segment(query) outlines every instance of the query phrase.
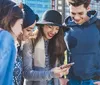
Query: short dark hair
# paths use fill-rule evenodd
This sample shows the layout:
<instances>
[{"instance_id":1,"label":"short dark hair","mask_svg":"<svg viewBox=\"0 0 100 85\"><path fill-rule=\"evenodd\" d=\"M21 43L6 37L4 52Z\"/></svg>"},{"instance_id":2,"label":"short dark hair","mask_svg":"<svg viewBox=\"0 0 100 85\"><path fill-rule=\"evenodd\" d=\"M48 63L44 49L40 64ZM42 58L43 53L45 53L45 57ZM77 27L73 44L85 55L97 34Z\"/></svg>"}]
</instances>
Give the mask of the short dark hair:
<instances>
[{"instance_id":1,"label":"short dark hair","mask_svg":"<svg viewBox=\"0 0 100 85\"><path fill-rule=\"evenodd\" d=\"M70 0L72 1L69 0L69 4L73 5L74 6L79 6L83 4L84 4L84 6L86 9L89 5L91 1L92 0Z\"/></svg>"}]
</instances>

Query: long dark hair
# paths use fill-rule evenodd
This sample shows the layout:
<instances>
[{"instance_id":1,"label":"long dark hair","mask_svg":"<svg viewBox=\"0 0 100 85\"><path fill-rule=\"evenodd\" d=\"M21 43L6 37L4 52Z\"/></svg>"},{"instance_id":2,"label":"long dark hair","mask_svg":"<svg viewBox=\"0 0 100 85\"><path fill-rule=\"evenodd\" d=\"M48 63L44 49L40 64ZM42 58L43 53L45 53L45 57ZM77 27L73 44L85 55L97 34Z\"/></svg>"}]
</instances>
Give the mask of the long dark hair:
<instances>
[{"instance_id":1,"label":"long dark hair","mask_svg":"<svg viewBox=\"0 0 100 85\"><path fill-rule=\"evenodd\" d=\"M18 19L23 19L23 13L21 9L16 5L12 7L5 18L2 20L1 25L2 28L8 31L11 31L11 27L14 26L14 25Z\"/></svg>"},{"instance_id":2,"label":"long dark hair","mask_svg":"<svg viewBox=\"0 0 100 85\"><path fill-rule=\"evenodd\" d=\"M64 35L63 30L61 27L58 32L53 38L49 40L48 51L48 53L50 57L50 64L52 68L55 64L57 59L59 59L57 60L61 63L59 64L63 64L64 58L64 52L66 48L64 40ZM34 47L43 35L44 37L43 29L43 25L39 26L38 27L38 32L37 37L34 41Z\"/></svg>"}]
</instances>

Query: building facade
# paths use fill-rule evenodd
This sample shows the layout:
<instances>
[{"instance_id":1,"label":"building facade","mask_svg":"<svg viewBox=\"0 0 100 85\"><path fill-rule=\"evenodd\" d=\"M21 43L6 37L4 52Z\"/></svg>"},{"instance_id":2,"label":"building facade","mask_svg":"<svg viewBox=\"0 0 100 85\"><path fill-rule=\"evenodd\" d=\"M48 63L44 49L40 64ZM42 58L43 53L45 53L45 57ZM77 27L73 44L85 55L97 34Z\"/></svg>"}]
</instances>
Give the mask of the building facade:
<instances>
[{"instance_id":1,"label":"building facade","mask_svg":"<svg viewBox=\"0 0 100 85\"><path fill-rule=\"evenodd\" d=\"M34 12L38 14L41 19L42 14L48 9L51 9L52 7L51 3L52 4L51 0L23 0L23 2L33 9Z\"/></svg>"},{"instance_id":2,"label":"building facade","mask_svg":"<svg viewBox=\"0 0 100 85\"><path fill-rule=\"evenodd\" d=\"M69 8L66 3L66 0L12 0L18 3L22 2L26 4L31 7L34 11L34 12L38 14L40 18L41 18L41 17L44 12L45 11L49 9L54 9L59 11L63 16L63 22L64 20L68 15L69 17ZM98 18L100 18L100 0L91 0L91 2L90 6L92 10L96 10L98 13Z\"/></svg>"},{"instance_id":3,"label":"building facade","mask_svg":"<svg viewBox=\"0 0 100 85\"><path fill-rule=\"evenodd\" d=\"M69 17L69 8L67 4L66 5L66 0L56 0L57 6L56 4L56 8L63 16L63 22L64 20L68 15ZM91 0L90 6L91 8L91 10L96 10L98 13L98 18L100 18L100 0Z\"/></svg>"},{"instance_id":4,"label":"building facade","mask_svg":"<svg viewBox=\"0 0 100 85\"><path fill-rule=\"evenodd\" d=\"M11 0L18 4L21 2L27 4L35 13L39 15L39 17L40 19L42 15L46 10L54 8L52 9L56 9L55 8L54 4L55 6L54 2L56 0Z\"/></svg>"},{"instance_id":5,"label":"building facade","mask_svg":"<svg viewBox=\"0 0 100 85\"><path fill-rule=\"evenodd\" d=\"M96 10L98 13L98 18L100 18L100 0L91 0L91 6L90 4L91 8L91 9Z\"/></svg>"}]
</instances>

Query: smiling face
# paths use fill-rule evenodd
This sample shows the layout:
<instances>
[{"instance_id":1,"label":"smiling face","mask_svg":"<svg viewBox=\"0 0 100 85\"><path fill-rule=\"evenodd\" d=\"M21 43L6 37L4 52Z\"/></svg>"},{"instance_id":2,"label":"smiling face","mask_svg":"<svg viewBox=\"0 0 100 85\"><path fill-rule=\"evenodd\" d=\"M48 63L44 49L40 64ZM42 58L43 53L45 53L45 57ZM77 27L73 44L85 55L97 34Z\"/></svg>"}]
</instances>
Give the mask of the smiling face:
<instances>
[{"instance_id":1,"label":"smiling face","mask_svg":"<svg viewBox=\"0 0 100 85\"><path fill-rule=\"evenodd\" d=\"M87 14L88 9L89 11L89 7L85 8L83 3L82 5L76 6L69 5L71 6L69 6L70 10L70 14L75 23L80 24L84 24L82 23L86 22Z\"/></svg>"},{"instance_id":2,"label":"smiling face","mask_svg":"<svg viewBox=\"0 0 100 85\"><path fill-rule=\"evenodd\" d=\"M32 35L32 31L35 26L36 22L34 22L31 26L27 26L29 27L23 29L23 40L30 39L28 38Z\"/></svg>"},{"instance_id":3,"label":"smiling face","mask_svg":"<svg viewBox=\"0 0 100 85\"><path fill-rule=\"evenodd\" d=\"M59 27L57 26L44 25L43 28L43 32L45 36L44 37L45 40L52 39L54 36L55 35L58 33L59 29Z\"/></svg>"}]
</instances>

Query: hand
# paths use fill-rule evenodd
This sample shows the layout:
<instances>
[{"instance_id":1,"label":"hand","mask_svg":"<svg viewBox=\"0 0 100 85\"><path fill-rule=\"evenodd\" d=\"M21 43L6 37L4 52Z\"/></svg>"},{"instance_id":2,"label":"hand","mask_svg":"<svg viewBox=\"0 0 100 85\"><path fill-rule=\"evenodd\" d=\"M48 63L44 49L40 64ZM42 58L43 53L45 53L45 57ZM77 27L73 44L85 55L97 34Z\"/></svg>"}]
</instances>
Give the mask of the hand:
<instances>
[{"instance_id":1,"label":"hand","mask_svg":"<svg viewBox=\"0 0 100 85\"><path fill-rule=\"evenodd\" d=\"M70 80L63 78L59 78L60 82L60 85L67 85L67 82Z\"/></svg>"},{"instance_id":2,"label":"hand","mask_svg":"<svg viewBox=\"0 0 100 85\"><path fill-rule=\"evenodd\" d=\"M66 67L66 65L61 65L60 68L62 69L63 75L67 75L69 72L70 67L71 69L71 65L70 65Z\"/></svg>"},{"instance_id":3,"label":"hand","mask_svg":"<svg viewBox=\"0 0 100 85\"><path fill-rule=\"evenodd\" d=\"M62 77L63 76L62 69L60 67L56 67L52 69L51 70L57 78Z\"/></svg>"},{"instance_id":4,"label":"hand","mask_svg":"<svg viewBox=\"0 0 100 85\"><path fill-rule=\"evenodd\" d=\"M98 82L94 82L95 85L100 85L100 81L96 81Z\"/></svg>"},{"instance_id":5,"label":"hand","mask_svg":"<svg viewBox=\"0 0 100 85\"><path fill-rule=\"evenodd\" d=\"M70 67L64 68L60 68L65 66L66 65L61 65L63 66L53 68L53 69L50 70L53 71L56 77L59 78L63 76L68 74L69 72Z\"/></svg>"}]
</instances>

